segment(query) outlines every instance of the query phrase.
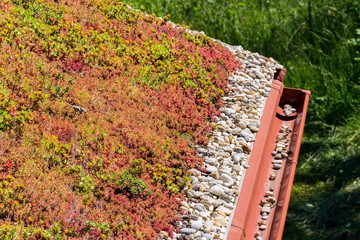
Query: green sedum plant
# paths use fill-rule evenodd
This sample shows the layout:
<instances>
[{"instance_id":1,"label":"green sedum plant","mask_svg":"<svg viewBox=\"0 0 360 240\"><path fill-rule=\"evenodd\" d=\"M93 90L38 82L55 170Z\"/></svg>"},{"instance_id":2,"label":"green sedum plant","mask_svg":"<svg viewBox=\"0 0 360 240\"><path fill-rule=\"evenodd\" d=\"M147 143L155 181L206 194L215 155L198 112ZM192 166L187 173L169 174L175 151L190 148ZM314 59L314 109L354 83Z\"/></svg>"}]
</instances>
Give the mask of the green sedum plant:
<instances>
[{"instance_id":1,"label":"green sedum plant","mask_svg":"<svg viewBox=\"0 0 360 240\"><path fill-rule=\"evenodd\" d=\"M226 90L227 77L241 65L229 51L207 37L191 35L185 30L152 15L146 15L117 0L86 0L82 1L64 0L0 0L0 221L0 236L11 239L156 239L158 232L165 231L172 235L183 195L182 190L189 179L186 174L187 170L203 163L191 146L207 143L207 135L213 128L207 123L211 117L220 113L215 108L221 104L220 98Z\"/></svg>"}]
</instances>

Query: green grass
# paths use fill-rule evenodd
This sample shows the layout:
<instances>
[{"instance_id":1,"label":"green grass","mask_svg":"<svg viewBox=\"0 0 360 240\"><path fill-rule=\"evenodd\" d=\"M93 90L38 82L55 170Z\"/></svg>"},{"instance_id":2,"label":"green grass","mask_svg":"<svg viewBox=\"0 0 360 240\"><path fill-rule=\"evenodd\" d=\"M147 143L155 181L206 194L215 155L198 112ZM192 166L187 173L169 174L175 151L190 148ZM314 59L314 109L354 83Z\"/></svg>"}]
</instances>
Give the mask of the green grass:
<instances>
[{"instance_id":1,"label":"green grass","mask_svg":"<svg viewBox=\"0 0 360 240\"><path fill-rule=\"evenodd\" d=\"M142 8L146 11L161 16L171 15L170 20L174 22L189 25L191 29L202 31L212 37L233 45L241 45L246 49L274 58L284 65L288 70L286 85L292 87L312 90L303 146L300 158L284 239L355 239L359 234L360 225L359 202L359 169L360 154L359 150L360 106L360 43L359 39L360 19L360 2L352 0L323 0L319 1L309 0L270 1L262 0L190 0L186 1L180 0L128 0L124 2L133 3L135 8Z\"/></svg>"},{"instance_id":2,"label":"green grass","mask_svg":"<svg viewBox=\"0 0 360 240\"><path fill-rule=\"evenodd\" d=\"M320 136L306 137L303 144L296 176L296 184L294 185L291 202L286 225L284 239L356 239L360 232L360 147L358 143L360 142L360 128L359 119L350 119L344 127L333 128L327 127L322 133L328 136Z\"/></svg>"}]
</instances>

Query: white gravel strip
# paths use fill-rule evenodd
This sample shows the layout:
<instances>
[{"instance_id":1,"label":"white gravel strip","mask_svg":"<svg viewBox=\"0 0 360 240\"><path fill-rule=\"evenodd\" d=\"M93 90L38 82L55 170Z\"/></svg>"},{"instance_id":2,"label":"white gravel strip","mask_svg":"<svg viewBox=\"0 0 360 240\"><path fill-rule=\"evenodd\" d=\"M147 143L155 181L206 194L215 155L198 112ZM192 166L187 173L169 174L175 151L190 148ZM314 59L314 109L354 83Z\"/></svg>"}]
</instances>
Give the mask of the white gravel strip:
<instances>
[{"instance_id":1,"label":"white gravel strip","mask_svg":"<svg viewBox=\"0 0 360 240\"><path fill-rule=\"evenodd\" d=\"M283 67L274 60L245 50L240 46L236 47L221 43L231 51L242 64L241 68L230 78L228 87L230 91L223 99L223 106L220 110L221 116L212 118L212 123L215 127L208 145L197 148L198 155L204 158L204 166L207 172L202 172L197 169L188 170L191 177L191 185L186 189L187 193L186 200L181 203L182 219L177 226L180 230L173 239L184 240L195 240L224 239L231 222L237 198L240 192L243 179L247 168L249 168L248 161L255 138L260 125L260 121L265 103L271 89L272 80L277 69ZM172 239L164 234L159 233L159 239Z\"/></svg>"}]
</instances>

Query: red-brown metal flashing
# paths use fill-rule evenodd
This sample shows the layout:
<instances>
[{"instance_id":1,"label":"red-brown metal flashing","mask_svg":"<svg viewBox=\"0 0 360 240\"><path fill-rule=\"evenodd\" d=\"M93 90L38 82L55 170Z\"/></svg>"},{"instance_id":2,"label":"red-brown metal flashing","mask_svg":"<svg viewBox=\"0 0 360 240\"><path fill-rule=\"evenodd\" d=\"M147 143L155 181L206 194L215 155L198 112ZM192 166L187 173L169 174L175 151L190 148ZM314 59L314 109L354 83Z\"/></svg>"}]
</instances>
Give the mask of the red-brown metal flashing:
<instances>
[{"instance_id":1,"label":"red-brown metal flashing","mask_svg":"<svg viewBox=\"0 0 360 240\"><path fill-rule=\"evenodd\" d=\"M290 104L297 109L297 116L293 119L286 119L282 118L281 114L277 113L277 118L283 122L287 121L288 125L292 125L292 134L289 149L289 156L287 159L284 170L277 200L274 216L272 220L272 224L267 239L274 240L281 240L285 224L287 211L289 205L291 192L297 163L304 129L308 105L311 92L306 90L302 90L289 88L285 88L282 95L279 105Z\"/></svg>"},{"instance_id":2,"label":"red-brown metal flashing","mask_svg":"<svg viewBox=\"0 0 360 240\"><path fill-rule=\"evenodd\" d=\"M250 168L246 170L246 172L230 227L227 234L227 240L232 240L255 239L255 233L258 232L263 239L281 239L284 227L297 161L304 127L310 92L305 90L284 88L283 81L287 69L279 69L275 75L269 97L267 99L259 128L249 161ZM282 165L280 170L273 170L271 151L274 151L275 141L280 129L283 125L288 126L293 130L290 136L291 140L289 144L289 155L286 161ZM264 198L264 193L270 189L273 189L277 202L272 209L266 222L266 230L260 231L258 223L261 221L261 208L260 203ZM296 108L296 115L292 116L284 116L282 110L283 104L289 104ZM276 180L269 181L269 177L271 173L276 173Z\"/></svg>"},{"instance_id":3,"label":"red-brown metal flashing","mask_svg":"<svg viewBox=\"0 0 360 240\"><path fill-rule=\"evenodd\" d=\"M277 69L276 74L275 72L274 78L275 80L279 80L279 81L283 82L286 74L287 70L286 68L281 68L283 69Z\"/></svg>"}]
</instances>

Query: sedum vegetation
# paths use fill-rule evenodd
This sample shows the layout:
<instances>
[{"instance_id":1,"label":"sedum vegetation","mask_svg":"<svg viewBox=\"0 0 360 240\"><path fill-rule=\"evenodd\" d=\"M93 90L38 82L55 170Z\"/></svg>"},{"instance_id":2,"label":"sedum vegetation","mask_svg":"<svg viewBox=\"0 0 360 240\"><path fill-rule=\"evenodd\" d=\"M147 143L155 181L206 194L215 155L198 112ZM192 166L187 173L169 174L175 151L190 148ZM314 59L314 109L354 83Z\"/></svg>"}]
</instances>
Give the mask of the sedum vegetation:
<instances>
[{"instance_id":1,"label":"sedum vegetation","mask_svg":"<svg viewBox=\"0 0 360 240\"><path fill-rule=\"evenodd\" d=\"M133 10L118 0L0 0L0 239L155 239L157 231L165 231L171 234L175 230L171 224L178 219L176 212L182 199L181 190L188 181L186 171L195 166L201 166L201 159L197 156L193 146L207 143L207 134L212 128L207 123L209 118L219 113L216 109L225 90L229 74L240 65L226 49L204 36L188 34L184 28L176 27L162 19Z\"/></svg>"},{"instance_id":2,"label":"sedum vegetation","mask_svg":"<svg viewBox=\"0 0 360 240\"><path fill-rule=\"evenodd\" d=\"M186 0L126 0L139 8L143 7L146 11L162 16L170 13L172 21L190 25L192 29L203 31L208 35L234 45L241 45L245 48L275 58L289 70L284 84L292 87L308 89L312 91L301 155L299 159L299 163L284 235L284 239L315 239L358 239L360 232L360 143L360 17L360 2L353 0L290 0L286 1L258 0Z\"/></svg>"}]
</instances>

